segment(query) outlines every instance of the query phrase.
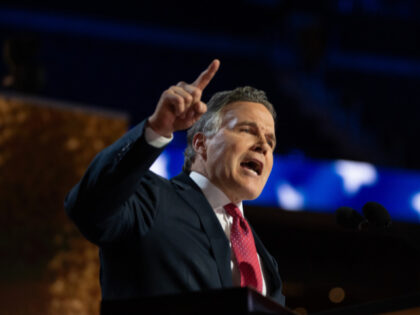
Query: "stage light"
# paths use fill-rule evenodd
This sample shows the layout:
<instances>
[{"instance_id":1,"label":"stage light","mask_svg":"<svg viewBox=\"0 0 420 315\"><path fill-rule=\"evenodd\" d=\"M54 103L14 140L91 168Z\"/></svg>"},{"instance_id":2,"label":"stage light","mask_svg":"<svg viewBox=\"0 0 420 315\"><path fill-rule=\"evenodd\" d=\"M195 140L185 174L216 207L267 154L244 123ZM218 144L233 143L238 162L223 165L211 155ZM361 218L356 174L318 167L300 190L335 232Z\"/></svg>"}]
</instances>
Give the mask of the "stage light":
<instances>
[{"instance_id":1,"label":"stage light","mask_svg":"<svg viewBox=\"0 0 420 315\"><path fill-rule=\"evenodd\" d=\"M420 192L419 192L415 194L412 199L411 203L414 210L420 214Z\"/></svg>"},{"instance_id":2,"label":"stage light","mask_svg":"<svg viewBox=\"0 0 420 315\"><path fill-rule=\"evenodd\" d=\"M304 196L296 189L289 184L287 183L282 183L277 189L277 194L279 205L283 208L289 210L302 210L304 205Z\"/></svg>"},{"instance_id":3,"label":"stage light","mask_svg":"<svg viewBox=\"0 0 420 315\"><path fill-rule=\"evenodd\" d=\"M343 183L345 191L350 195L355 194L359 191L362 186L372 185L376 183L377 179L377 172L375 168L372 164L360 162L342 160L338 160L335 164L335 170L338 175L343 179Z\"/></svg>"},{"instance_id":4,"label":"stage light","mask_svg":"<svg viewBox=\"0 0 420 315\"><path fill-rule=\"evenodd\" d=\"M345 296L345 292L343 288L339 287L334 287L336 288L332 288L329 292L329 295L328 295L331 302L336 303L340 303L344 300Z\"/></svg>"}]
</instances>

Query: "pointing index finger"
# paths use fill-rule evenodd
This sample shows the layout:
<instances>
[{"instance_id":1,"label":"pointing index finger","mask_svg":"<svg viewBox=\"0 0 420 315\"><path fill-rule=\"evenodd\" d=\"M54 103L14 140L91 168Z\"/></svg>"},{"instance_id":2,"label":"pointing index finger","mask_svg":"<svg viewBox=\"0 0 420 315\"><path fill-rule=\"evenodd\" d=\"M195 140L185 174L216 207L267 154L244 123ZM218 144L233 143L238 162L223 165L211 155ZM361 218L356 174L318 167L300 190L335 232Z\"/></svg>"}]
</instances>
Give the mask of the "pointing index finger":
<instances>
[{"instance_id":1,"label":"pointing index finger","mask_svg":"<svg viewBox=\"0 0 420 315\"><path fill-rule=\"evenodd\" d=\"M218 69L220 65L220 61L218 59L214 59L211 63L206 70L204 70L192 84L194 86L202 90L207 86L214 76Z\"/></svg>"}]
</instances>

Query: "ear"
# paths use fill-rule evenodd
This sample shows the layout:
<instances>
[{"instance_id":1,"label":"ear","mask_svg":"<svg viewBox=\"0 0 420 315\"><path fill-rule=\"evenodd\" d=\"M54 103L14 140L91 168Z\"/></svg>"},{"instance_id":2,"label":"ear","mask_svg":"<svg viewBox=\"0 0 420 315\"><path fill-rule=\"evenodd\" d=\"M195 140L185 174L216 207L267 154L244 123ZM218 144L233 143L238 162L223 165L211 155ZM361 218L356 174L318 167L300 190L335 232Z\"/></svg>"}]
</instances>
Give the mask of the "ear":
<instances>
[{"instance_id":1,"label":"ear","mask_svg":"<svg viewBox=\"0 0 420 315\"><path fill-rule=\"evenodd\" d=\"M206 137L203 133L199 132L200 133L196 133L193 137L192 144L192 146L197 155L200 155L205 161L207 157L206 154Z\"/></svg>"}]
</instances>

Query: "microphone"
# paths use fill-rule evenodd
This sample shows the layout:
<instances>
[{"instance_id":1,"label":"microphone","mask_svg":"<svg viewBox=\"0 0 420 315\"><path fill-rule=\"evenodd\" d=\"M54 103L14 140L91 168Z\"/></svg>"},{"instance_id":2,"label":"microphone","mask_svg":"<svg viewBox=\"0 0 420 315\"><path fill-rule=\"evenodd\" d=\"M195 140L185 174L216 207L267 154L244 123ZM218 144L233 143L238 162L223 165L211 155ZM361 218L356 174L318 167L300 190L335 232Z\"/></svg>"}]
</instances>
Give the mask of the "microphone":
<instances>
[{"instance_id":1,"label":"microphone","mask_svg":"<svg viewBox=\"0 0 420 315\"><path fill-rule=\"evenodd\" d=\"M373 223L378 228L389 228L392 223L391 218L387 210L381 204L374 202L367 202L363 207L363 212L368 221ZM395 224L392 232L412 250L414 250L415 254L420 258L420 249L419 234L415 232L416 230L403 229L402 227Z\"/></svg>"},{"instance_id":2,"label":"microphone","mask_svg":"<svg viewBox=\"0 0 420 315\"><path fill-rule=\"evenodd\" d=\"M336 222L343 227L360 231L372 228L377 231L386 229L390 227L392 223L390 215L384 206L376 202L367 202L362 208L364 217L355 210L349 207L341 207L336 210ZM415 234L409 230L401 229L397 224L388 232L393 232L389 235L392 235L403 242L420 257L420 234Z\"/></svg>"},{"instance_id":3,"label":"microphone","mask_svg":"<svg viewBox=\"0 0 420 315\"><path fill-rule=\"evenodd\" d=\"M346 228L361 230L362 230L363 226L367 223L367 220L355 210L349 207L341 207L336 210L336 223Z\"/></svg>"},{"instance_id":4,"label":"microphone","mask_svg":"<svg viewBox=\"0 0 420 315\"><path fill-rule=\"evenodd\" d=\"M386 228L390 226L391 226L392 221L390 216L387 210L380 204L376 202L368 202L363 206L362 210L364 215L369 223L374 225L375 227L380 228Z\"/></svg>"},{"instance_id":5,"label":"microphone","mask_svg":"<svg viewBox=\"0 0 420 315\"><path fill-rule=\"evenodd\" d=\"M367 202L362 209L364 217L355 210L349 207L341 207L336 210L336 223L346 228L355 229L360 231L369 228L367 227L386 228L391 225L391 218L387 210L381 204L374 202Z\"/></svg>"}]
</instances>

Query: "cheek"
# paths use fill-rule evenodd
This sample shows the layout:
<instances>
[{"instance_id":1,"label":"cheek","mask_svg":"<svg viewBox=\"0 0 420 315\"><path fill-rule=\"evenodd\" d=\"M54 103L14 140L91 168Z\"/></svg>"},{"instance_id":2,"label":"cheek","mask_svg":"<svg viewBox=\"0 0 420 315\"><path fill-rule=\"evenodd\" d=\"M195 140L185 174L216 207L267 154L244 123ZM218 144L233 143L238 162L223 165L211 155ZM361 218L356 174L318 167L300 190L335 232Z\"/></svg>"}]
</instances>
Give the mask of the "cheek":
<instances>
[{"instance_id":1,"label":"cheek","mask_svg":"<svg viewBox=\"0 0 420 315\"><path fill-rule=\"evenodd\" d=\"M267 170L266 177L268 178L271 173L273 166L273 160L272 160L268 162L267 165Z\"/></svg>"},{"instance_id":2,"label":"cheek","mask_svg":"<svg viewBox=\"0 0 420 315\"><path fill-rule=\"evenodd\" d=\"M227 176L233 172L235 172L236 167L242 155L243 151L246 151L244 146L240 144L243 143L243 139L230 136L223 135L213 138L207 152L208 156L208 164L210 168L221 176Z\"/></svg>"},{"instance_id":3,"label":"cheek","mask_svg":"<svg viewBox=\"0 0 420 315\"><path fill-rule=\"evenodd\" d=\"M218 172L225 167L226 163L226 151L224 143L220 143L216 142L208 151L208 163L211 169Z\"/></svg>"},{"instance_id":4,"label":"cheek","mask_svg":"<svg viewBox=\"0 0 420 315\"><path fill-rule=\"evenodd\" d=\"M231 142L225 139L215 139L217 140L212 143L211 150L211 154L213 155L214 159L219 161L231 159L234 155L235 147Z\"/></svg>"}]
</instances>

